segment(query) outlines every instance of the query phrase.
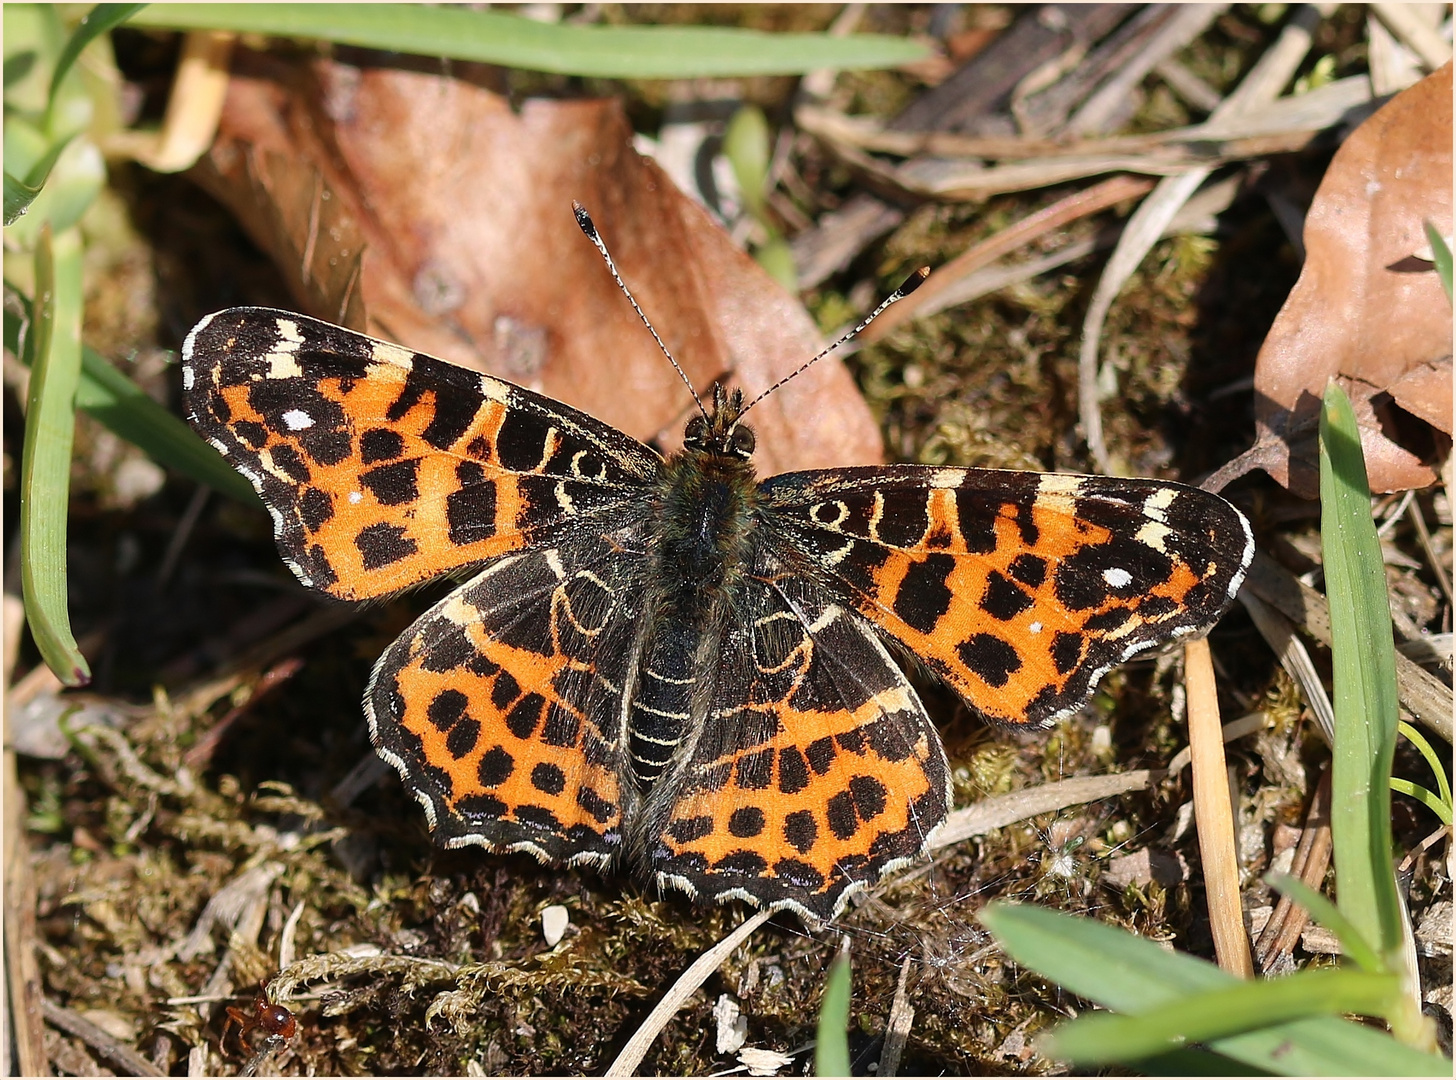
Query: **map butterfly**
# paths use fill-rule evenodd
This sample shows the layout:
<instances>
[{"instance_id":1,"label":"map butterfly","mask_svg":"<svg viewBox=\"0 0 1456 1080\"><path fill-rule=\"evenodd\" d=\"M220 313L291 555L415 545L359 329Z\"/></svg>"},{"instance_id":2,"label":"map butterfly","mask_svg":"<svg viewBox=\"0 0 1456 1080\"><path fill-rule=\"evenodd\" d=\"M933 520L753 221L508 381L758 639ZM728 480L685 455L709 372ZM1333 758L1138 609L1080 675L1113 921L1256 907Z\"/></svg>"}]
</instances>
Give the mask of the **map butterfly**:
<instances>
[{"instance_id":1,"label":"map butterfly","mask_svg":"<svg viewBox=\"0 0 1456 1080\"><path fill-rule=\"evenodd\" d=\"M936 729L887 645L900 647L992 721L1044 726L1081 708L1109 668L1170 639L1207 631L1237 593L1254 551L1248 521L1224 499L1193 487L1153 480L910 465L821 469L756 479L742 393L719 386L686 425L682 450L667 456L576 409L507 382L301 315L245 306L209 315L190 332L181 357L190 423L254 485L271 513L281 554L303 584L345 601L371 600L463 570L472 575L419 618L377 661L363 704L376 751L400 772L442 844L527 852L544 861L614 867L698 898L789 908L811 922L836 916L849 896L920 854L951 806L949 767ZM577 221L617 272L583 209Z\"/></svg>"}]
</instances>

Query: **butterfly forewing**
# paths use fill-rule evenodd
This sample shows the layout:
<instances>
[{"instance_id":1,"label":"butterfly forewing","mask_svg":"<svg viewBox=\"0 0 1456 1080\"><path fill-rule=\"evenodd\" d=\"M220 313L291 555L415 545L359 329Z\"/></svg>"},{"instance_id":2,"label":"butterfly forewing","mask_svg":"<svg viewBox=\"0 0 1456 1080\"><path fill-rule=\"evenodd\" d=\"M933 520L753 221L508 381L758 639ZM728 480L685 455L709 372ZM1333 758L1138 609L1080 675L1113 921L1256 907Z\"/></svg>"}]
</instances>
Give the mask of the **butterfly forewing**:
<instances>
[{"instance_id":1,"label":"butterfly forewing","mask_svg":"<svg viewBox=\"0 0 1456 1080\"><path fill-rule=\"evenodd\" d=\"M539 541L571 519L620 504L654 476L660 460L651 450L606 424L520 387L304 316L261 308L235 308L212 315L191 332L183 349L184 388L191 423L255 485L273 516L278 547L301 581L339 598L356 600L394 592L457 567L478 563Z\"/></svg>"},{"instance_id":2,"label":"butterfly forewing","mask_svg":"<svg viewBox=\"0 0 1456 1080\"><path fill-rule=\"evenodd\" d=\"M1204 631L1216 621L1236 594L1252 554L1252 538L1243 515L1218 496L1188 486L1151 480L912 466L787 473L762 486L787 546L837 582L855 609L905 646L987 717L1018 724L1046 724L1081 707L1107 669L1168 639Z\"/></svg>"}]
</instances>

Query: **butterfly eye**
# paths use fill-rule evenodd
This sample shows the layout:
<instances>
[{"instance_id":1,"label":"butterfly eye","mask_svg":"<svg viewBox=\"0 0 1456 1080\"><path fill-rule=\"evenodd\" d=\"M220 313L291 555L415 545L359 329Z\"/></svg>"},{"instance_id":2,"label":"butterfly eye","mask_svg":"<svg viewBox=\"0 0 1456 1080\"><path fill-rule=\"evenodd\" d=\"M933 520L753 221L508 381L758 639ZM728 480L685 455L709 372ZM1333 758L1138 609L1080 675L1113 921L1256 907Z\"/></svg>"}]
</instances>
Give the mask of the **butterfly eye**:
<instances>
[{"instance_id":1,"label":"butterfly eye","mask_svg":"<svg viewBox=\"0 0 1456 1080\"><path fill-rule=\"evenodd\" d=\"M698 415L690 418L686 425L684 435L684 444L700 449L708 436L708 424L704 416Z\"/></svg>"},{"instance_id":2,"label":"butterfly eye","mask_svg":"<svg viewBox=\"0 0 1456 1080\"><path fill-rule=\"evenodd\" d=\"M751 428L736 425L730 436L730 450L736 456L746 459L751 456L756 446L756 438Z\"/></svg>"}]
</instances>

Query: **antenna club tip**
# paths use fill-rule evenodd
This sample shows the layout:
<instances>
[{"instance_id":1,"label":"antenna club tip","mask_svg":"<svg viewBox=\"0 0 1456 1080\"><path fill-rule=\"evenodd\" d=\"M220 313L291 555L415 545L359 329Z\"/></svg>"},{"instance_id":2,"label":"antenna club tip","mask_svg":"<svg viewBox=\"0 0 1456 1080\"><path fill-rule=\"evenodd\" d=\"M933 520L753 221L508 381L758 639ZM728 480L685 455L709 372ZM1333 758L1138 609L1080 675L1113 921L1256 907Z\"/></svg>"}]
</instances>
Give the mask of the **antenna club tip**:
<instances>
[{"instance_id":1,"label":"antenna club tip","mask_svg":"<svg viewBox=\"0 0 1456 1080\"><path fill-rule=\"evenodd\" d=\"M912 293L927 279L931 272L929 266L922 266L913 272L904 282L897 291L900 297L907 296Z\"/></svg>"},{"instance_id":2,"label":"antenna club tip","mask_svg":"<svg viewBox=\"0 0 1456 1080\"><path fill-rule=\"evenodd\" d=\"M572 204L574 215L579 226L587 236L594 239L596 235L596 230L593 222L588 212L580 202L573 200Z\"/></svg>"}]
</instances>

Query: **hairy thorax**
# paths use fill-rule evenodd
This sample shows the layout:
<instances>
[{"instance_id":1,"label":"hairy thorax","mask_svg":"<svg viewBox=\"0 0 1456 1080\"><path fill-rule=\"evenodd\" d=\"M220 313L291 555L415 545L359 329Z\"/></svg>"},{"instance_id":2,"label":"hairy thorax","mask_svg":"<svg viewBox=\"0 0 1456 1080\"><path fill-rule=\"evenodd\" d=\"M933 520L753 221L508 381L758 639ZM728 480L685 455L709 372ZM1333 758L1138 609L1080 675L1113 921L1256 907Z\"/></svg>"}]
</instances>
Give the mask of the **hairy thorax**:
<instances>
[{"instance_id":1,"label":"hairy thorax","mask_svg":"<svg viewBox=\"0 0 1456 1080\"><path fill-rule=\"evenodd\" d=\"M689 619L710 618L712 609L729 599L751 560L758 496L754 471L750 462L687 449L664 464L665 486L657 527L659 539L658 560L662 579L672 584L663 600L671 611Z\"/></svg>"}]
</instances>

